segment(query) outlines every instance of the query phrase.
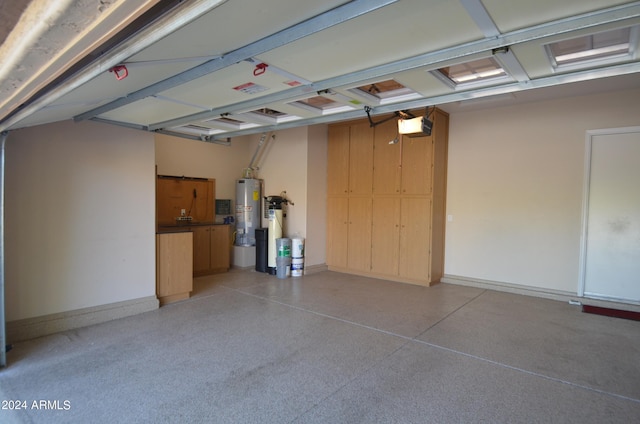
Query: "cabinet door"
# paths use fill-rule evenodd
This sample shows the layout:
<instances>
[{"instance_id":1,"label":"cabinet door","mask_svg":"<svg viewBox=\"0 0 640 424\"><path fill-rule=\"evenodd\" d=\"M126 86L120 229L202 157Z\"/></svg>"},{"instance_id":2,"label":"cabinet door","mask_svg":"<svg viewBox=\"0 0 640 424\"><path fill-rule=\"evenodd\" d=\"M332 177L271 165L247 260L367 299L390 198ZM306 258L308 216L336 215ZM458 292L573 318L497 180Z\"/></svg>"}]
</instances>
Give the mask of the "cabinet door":
<instances>
[{"instance_id":1,"label":"cabinet door","mask_svg":"<svg viewBox=\"0 0 640 424\"><path fill-rule=\"evenodd\" d=\"M354 195L371 194L372 190L373 170L373 130L367 121L362 123L352 124L350 127L349 168L349 193Z\"/></svg>"},{"instance_id":2,"label":"cabinet door","mask_svg":"<svg viewBox=\"0 0 640 424\"><path fill-rule=\"evenodd\" d=\"M348 199L345 197L329 197L327 200L327 233L326 260L328 266L347 267L348 215Z\"/></svg>"},{"instance_id":3,"label":"cabinet door","mask_svg":"<svg viewBox=\"0 0 640 424\"><path fill-rule=\"evenodd\" d=\"M193 270L194 274L205 274L210 268L210 259L211 255L210 240L210 226L192 226L193 236Z\"/></svg>"},{"instance_id":4,"label":"cabinet door","mask_svg":"<svg viewBox=\"0 0 640 424\"><path fill-rule=\"evenodd\" d=\"M371 236L372 202L371 197L355 198L349 198L349 213L347 265L351 269L365 271L370 271L371 267Z\"/></svg>"},{"instance_id":5,"label":"cabinet door","mask_svg":"<svg viewBox=\"0 0 640 424\"><path fill-rule=\"evenodd\" d=\"M158 176L156 186L156 207L157 221L159 225L168 225L175 224L177 217L181 216L181 212L184 208L185 215L193 217L193 221L213 221L214 217L214 212L213 208L215 196L215 180L208 180L188 178L182 179L175 177L170 177Z\"/></svg>"},{"instance_id":6,"label":"cabinet door","mask_svg":"<svg viewBox=\"0 0 640 424\"><path fill-rule=\"evenodd\" d=\"M192 216L194 221L200 221L209 222L214 219L214 212L213 208L215 201L215 182L211 180L206 181L192 181L188 186L189 207L186 214Z\"/></svg>"},{"instance_id":7,"label":"cabinet door","mask_svg":"<svg viewBox=\"0 0 640 424\"><path fill-rule=\"evenodd\" d=\"M225 271L229 269L230 263L230 242L228 226L224 225L210 227L210 244L211 248L210 261L210 269L218 271Z\"/></svg>"},{"instance_id":8,"label":"cabinet door","mask_svg":"<svg viewBox=\"0 0 640 424\"><path fill-rule=\"evenodd\" d=\"M372 215L372 247L371 268L372 272L391 275L398 275L399 247L400 205L400 199L396 197L382 198L378 197L373 200Z\"/></svg>"},{"instance_id":9,"label":"cabinet door","mask_svg":"<svg viewBox=\"0 0 640 424\"><path fill-rule=\"evenodd\" d=\"M327 193L330 195L343 195L348 193L349 183L349 145L350 129L348 125L340 125L338 126L330 126L328 132L328 147L327 158L328 162L327 177Z\"/></svg>"},{"instance_id":10,"label":"cabinet door","mask_svg":"<svg viewBox=\"0 0 640 424\"><path fill-rule=\"evenodd\" d=\"M402 194L430 195L432 186L432 168L433 150L432 137L411 137L403 136L402 143L402 174L401 178Z\"/></svg>"},{"instance_id":11,"label":"cabinet door","mask_svg":"<svg viewBox=\"0 0 640 424\"><path fill-rule=\"evenodd\" d=\"M393 120L381 124L375 127L374 134L373 193L377 195L399 194L400 190L401 164L401 143L391 144L388 143L397 137L397 121Z\"/></svg>"},{"instance_id":12,"label":"cabinet door","mask_svg":"<svg viewBox=\"0 0 640 424\"><path fill-rule=\"evenodd\" d=\"M165 297L192 292L192 235L189 231L183 233L170 233L157 235L157 297Z\"/></svg>"},{"instance_id":13,"label":"cabinet door","mask_svg":"<svg viewBox=\"0 0 640 424\"><path fill-rule=\"evenodd\" d=\"M399 275L407 278L429 282L430 274L430 232L431 221L430 200L426 198L404 198L401 202L399 270Z\"/></svg>"}]
</instances>

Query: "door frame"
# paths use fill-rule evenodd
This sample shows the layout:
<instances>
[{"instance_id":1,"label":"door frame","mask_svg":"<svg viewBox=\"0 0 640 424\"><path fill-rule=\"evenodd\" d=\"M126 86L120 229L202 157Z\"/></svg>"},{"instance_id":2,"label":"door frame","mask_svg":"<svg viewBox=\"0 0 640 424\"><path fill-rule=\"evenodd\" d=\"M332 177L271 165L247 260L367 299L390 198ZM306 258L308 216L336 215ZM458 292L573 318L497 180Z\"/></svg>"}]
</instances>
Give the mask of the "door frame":
<instances>
[{"instance_id":1,"label":"door frame","mask_svg":"<svg viewBox=\"0 0 640 424\"><path fill-rule=\"evenodd\" d=\"M579 297L585 297L586 263L587 246L589 197L590 193L592 152L593 138L597 136L633 133L640 133L640 126L626 127L586 130L585 143L584 175L583 182L582 209L581 218L580 252L579 265L579 277L577 293Z\"/></svg>"},{"instance_id":2,"label":"door frame","mask_svg":"<svg viewBox=\"0 0 640 424\"><path fill-rule=\"evenodd\" d=\"M5 316L5 254L4 233L5 215L4 211L5 173L5 148L8 132L2 132L0 135L0 369L7 366L6 350L7 346Z\"/></svg>"}]
</instances>

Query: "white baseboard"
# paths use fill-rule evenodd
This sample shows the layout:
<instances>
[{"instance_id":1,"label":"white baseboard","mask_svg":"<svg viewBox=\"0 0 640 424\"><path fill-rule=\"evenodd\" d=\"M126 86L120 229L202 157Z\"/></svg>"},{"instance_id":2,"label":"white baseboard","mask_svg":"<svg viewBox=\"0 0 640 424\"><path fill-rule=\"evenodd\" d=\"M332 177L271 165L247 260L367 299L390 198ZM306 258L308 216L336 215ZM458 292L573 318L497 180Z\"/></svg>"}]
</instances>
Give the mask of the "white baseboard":
<instances>
[{"instance_id":1,"label":"white baseboard","mask_svg":"<svg viewBox=\"0 0 640 424\"><path fill-rule=\"evenodd\" d=\"M31 339L68 330L101 323L157 309L159 305L158 299L154 296L150 296L131 300L47 315L43 316L12 321L6 323L6 340L10 343Z\"/></svg>"},{"instance_id":2,"label":"white baseboard","mask_svg":"<svg viewBox=\"0 0 640 424\"><path fill-rule=\"evenodd\" d=\"M570 302L580 305L589 305L638 312L640 312L640 304L633 302L624 302L593 298L589 297L581 297L574 293L556 290L491 281L450 275L444 275L441 280L442 283L446 283L466 286L530 296L544 298L566 302Z\"/></svg>"},{"instance_id":3,"label":"white baseboard","mask_svg":"<svg viewBox=\"0 0 640 424\"><path fill-rule=\"evenodd\" d=\"M550 289L545 289L536 287L499 282L451 275L445 274L440 281L446 283L474 287L517 294L563 301L567 301L580 299L576 293Z\"/></svg>"},{"instance_id":4,"label":"white baseboard","mask_svg":"<svg viewBox=\"0 0 640 424\"><path fill-rule=\"evenodd\" d=\"M307 275L320 272L327 271L329 267L325 264L316 264L314 265L308 265L304 267L304 274Z\"/></svg>"}]
</instances>

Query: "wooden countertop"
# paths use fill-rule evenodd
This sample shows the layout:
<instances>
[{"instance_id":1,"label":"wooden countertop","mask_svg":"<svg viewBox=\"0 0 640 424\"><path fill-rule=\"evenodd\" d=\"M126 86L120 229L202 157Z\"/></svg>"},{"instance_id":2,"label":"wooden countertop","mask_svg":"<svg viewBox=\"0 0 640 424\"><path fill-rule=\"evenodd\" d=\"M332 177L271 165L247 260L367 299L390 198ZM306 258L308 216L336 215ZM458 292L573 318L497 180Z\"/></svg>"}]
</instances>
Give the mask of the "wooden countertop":
<instances>
[{"instance_id":1,"label":"wooden countertop","mask_svg":"<svg viewBox=\"0 0 640 424\"><path fill-rule=\"evenodd\" d=\"M191 231L191 227L204 226L210 226L214 225L218 226L231 225L229 224L210 222L204 222L182 221L176 221L176 224L170 224L158 225L157 229L157 233L165 233L186 232Z\"/></svg>"}]
</instances>

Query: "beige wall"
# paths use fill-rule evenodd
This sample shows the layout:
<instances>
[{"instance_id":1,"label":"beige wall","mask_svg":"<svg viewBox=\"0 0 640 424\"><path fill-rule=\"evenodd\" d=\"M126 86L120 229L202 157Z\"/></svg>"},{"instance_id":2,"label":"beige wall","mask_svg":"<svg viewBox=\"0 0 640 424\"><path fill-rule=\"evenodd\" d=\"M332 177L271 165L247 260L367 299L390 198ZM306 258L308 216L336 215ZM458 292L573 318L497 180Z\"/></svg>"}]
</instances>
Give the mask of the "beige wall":
<instances>
[{"instance_id":1,"label":"beige wall","mask_svg":"<svg viewBox=\"0 0 640 424\"><path fill-rule=\"evenodd\" d=\"M155 138L157 171L159 175L185 176L200 178L212 178L216 180L216 199L235 199L235 181L242 177L242 170L248 166L251 157L249 153L250 142L247 137L236 138L232 141L231 146L226 146L157 134Z\"/></svg>"},{"instance_id":2,"label":"beige wall","mask_svg":"<svg viewBox=\"0 0 640 424\"><path fill-rule=\"evenodd\" d=\"M68 121L10 132L6 146L5 238L6 242L6 320L12 321L147 297L155 295L155 236L154 143L152 134L91 122L75 123Z\"/></svg>"},{"instance_id":3,"label":"beige wall","mask_svg":"<svg viewBox=\"0 0 640 424\"><path fill-rule=\"evenodd\" d=\"M294 202L288 209L284 236L289 237L301 237L305 239L305 267L316 265L324 265L326 261L326 181L327 125L296 128L275 132L276 137L266 150L257 175L265 181L265 195L279 195L281 191L286 191L287 198ZM254 136L253 145L257 146L260 136ZM268 225L267 220L263 220L263 226Z\"/></svg>"},{"instance_id":4,"label":"beige wall","mask_svg":"<svg viewBox=\"0 0 640 424\"><path fill-rule=\"evenodd\" d=\"M286 190L286 197L295 204L288 205L283 237L301 237L306 238L307 224L307 183L308 179L307 170L308 138L308 127L302 127L274 132L275 138L268 143L259 157L257 177L264 180L264 196L277 195ZM260 134L252 136L251 149L252 155L259 142ZM268 221L263 217L263 227L268 227Z\"/></svg>"},{"instance_id":5,"label":"beige wall","mask_svg":"<svg viewBox=\"0 0 640 424\"><path fill-rule=\"evenodd\" d=\"M309 127L307 166L308 181L306 197L307 204L306 237L306 265L326 265L326 218L327 166L327 147L328 129L327 125L317 125Z\"/></svg>"},{"instance_id":6,"label":"beige wall","mask_svg":"<svg viewBox=\"0 0 640 424\"><path fill-rule=\"evenodd\" d=\"M586 130L640 125L640 90L530 103L515 107L497 108L451 114L450 126L447 212L454 220L447 223L445 269L446 275L573 293L578 289L581 219Z\"/></svg>"},{"instance_id":7,"label":"beige wall","mask_svg":"<svg viewBox=\"0 0 640 424\"><path fill-rule=\"evenodd\" d=\"M292 201L294 205L289 205L285 223L284 236L289 237L297 236L306 237L306 217L307 205L306 201L307 179L306 159L307 155L307 127L301 127L274 132L275 136L267 145L258 163L260 169L257 173L257 178L264 179L264 196L277 195L286 190L286 197ZM260 134L252 136L251 149L252 153L259 142ZM263 227L268 226L268 221L263 218Z\"/></svg>"}]
</instances>

